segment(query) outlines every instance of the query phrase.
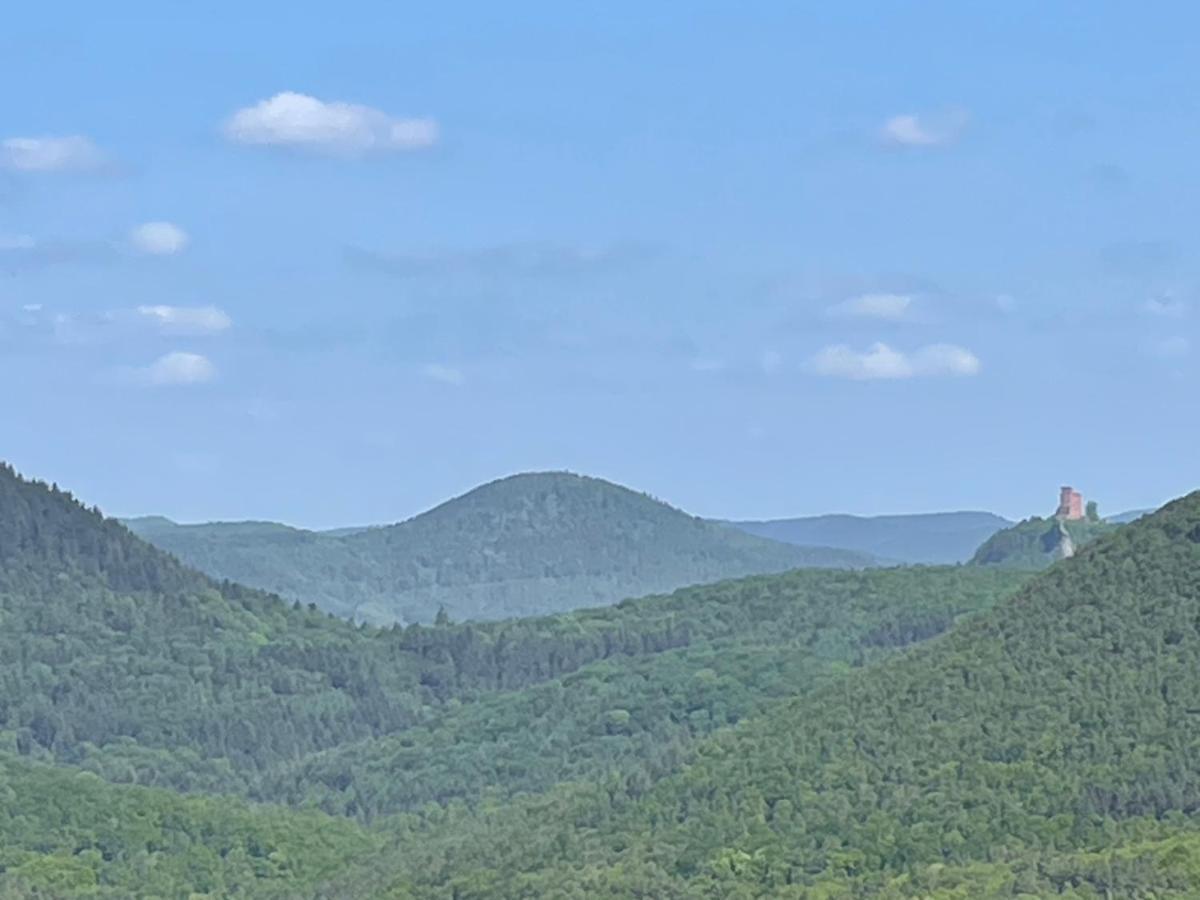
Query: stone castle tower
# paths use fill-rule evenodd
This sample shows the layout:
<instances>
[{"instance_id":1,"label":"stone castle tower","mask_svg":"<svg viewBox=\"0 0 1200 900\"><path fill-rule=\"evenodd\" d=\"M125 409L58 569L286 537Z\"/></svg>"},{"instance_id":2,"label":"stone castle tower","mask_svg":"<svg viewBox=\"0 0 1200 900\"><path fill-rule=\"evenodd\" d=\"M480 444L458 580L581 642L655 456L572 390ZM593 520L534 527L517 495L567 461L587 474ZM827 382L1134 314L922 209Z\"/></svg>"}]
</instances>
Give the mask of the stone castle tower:
<instances>
[{"instance_id":1,"label":"stone castle tower","mask_svg":"<svg viewBox=\"0 0 1200 900\"><path fill-rule=\"evenodd\" d=\"M1061 487L1059 506L1055 514L1056 518L1067 520L1082 520L1085 516L1084 502L1082 494L1069 486Z\"/></svg>"}]
</instances>

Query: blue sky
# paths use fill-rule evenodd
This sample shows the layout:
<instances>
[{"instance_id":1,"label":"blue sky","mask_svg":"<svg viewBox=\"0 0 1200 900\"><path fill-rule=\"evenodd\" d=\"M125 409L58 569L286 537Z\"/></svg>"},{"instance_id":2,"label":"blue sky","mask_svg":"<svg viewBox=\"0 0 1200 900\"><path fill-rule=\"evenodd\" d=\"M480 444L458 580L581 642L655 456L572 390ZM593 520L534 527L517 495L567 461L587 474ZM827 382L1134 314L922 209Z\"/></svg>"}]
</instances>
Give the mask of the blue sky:
<instances>
[{"instance_id":1,"label":"blue sky","mask_svg":"<svg viewBox=\"0 0 1200 900\"><path fill-rule=\"evenodd\" d=\"M23 4L5 12L0 47L0 456L117 514L162 513L184 520L267 517L312 526L395 520L492 478L527 469L571 469L627 483L700 514L737 517L987 508L1013 517L1052 510L1059 483L1073 483L1109 511L1154 504L1197 487L1200 263L1192 218L1200 203L1200 122L1190 38L1200 21L1193 5L884 3L424 4L205 3L203 10L118 2Z\"/></svg>"}]
</instances>

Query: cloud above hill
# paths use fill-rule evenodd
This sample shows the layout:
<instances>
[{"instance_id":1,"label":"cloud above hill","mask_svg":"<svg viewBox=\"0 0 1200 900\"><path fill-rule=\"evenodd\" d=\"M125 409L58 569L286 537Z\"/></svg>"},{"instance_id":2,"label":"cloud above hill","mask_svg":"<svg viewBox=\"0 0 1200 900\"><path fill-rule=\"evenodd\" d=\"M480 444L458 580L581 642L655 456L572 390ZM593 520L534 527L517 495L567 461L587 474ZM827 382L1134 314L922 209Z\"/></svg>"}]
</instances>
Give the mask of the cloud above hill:
<instances>
[{"instance_id":1,"label":"cloud above hill","mask_svg":"<svg viewBox=\"0 0 1200 900\"><path fill-rule=\"evenodd\" d=\"M204 335L220 333L230 328L232 322L228 314L216 306L187 307L166 305L144 305L137 308L137 313L154 324L165 334L184 335Z\"/></svg>"},{"instance_id":2,"label":"cloud above hill","mask_svg":"<svg viewBox=\"0 0 1200 900\"><path fill-rule=\"evenodd\" d=\"M63 136L13 137L0 140L0 169L23 173L44 173L93 170L102 167L106 162L106 158L89 138L79 135Z\"/></svg>"},{"instance_id":3,"label":"cloud above hill","mask_svg":"<svg viewBox=\"0 0 1200 900\"><path fill-rule=\"evenodd\" d=\"M149 255L174 255L183 251L189 242L189 237L183 229L173 223L164 221L152 221L137 226L130 232L130 244L137 252Z\"/></svg>"},{"instance_id":4,"label":"cloud above hill","mask_svg":"<svg viewBox=\"0 0 1200 900\"><path fill-rule=\"evenodd\" d=\"M857 351L844 344L828 346L817 353L810 361L809 368L816 375L854 380L894 380L918 377L975 376L981 369L981 362L974 353L960 346L949 344L933 344L922 347L911 353L899 351L881 342L877 342L864 351Z\"/></svg>"},{"instance_id":5,"label":"cloud above hill","mask_svg":"<svg viewBox=\"0 0 1200 900\"><path fill-rule=\"evenodd\" d=\"M286 147L336 155L361 156L370 153L410 151L428 148L438 143L440 128L434 119L396 117L365 105L338 101L327 101L296 92L282 92L251 106L236 111L223 125L223 132L227 139L238 144Z\"/></svg>"},{"instance_id":6,"label":"cloud above hill","mask_svg":"<svg viewBox=\"0 0 1200 900\"><path fill-rule=\"evenodd\" d=\"M910 310L914 299L911 295L891 293L866 293L845 300L830 307L827 311L830 316L837 317L870 318L896 321L904 319Z\"/></svg>"},{"instance_id":7,"label":"cloud above hill","mask_svg":"<svg viewBox=\"0 0 1200 900\"><path fill-rule=\"evenodd\" d=\"M957 109L939 113L929 114L906 113L895 115L887 119L880 128L879 134L882 141L889 145L905 147L933 147L950 143L960 136L966 126L968 117L965 111Z\"/></svg>"},{"instance_id":8,"label":"cloud above hill","mask_svg":"<svg viewBox=\"0 0 1200 900\"><path fill-rule=\"evenodd\" d=\"M215 378L216 369L208 358L200 354L180 351L174 351L161 356L141 371L144 380L150 384L160 386L202 384Z\"/></svg>"}]
</instances>

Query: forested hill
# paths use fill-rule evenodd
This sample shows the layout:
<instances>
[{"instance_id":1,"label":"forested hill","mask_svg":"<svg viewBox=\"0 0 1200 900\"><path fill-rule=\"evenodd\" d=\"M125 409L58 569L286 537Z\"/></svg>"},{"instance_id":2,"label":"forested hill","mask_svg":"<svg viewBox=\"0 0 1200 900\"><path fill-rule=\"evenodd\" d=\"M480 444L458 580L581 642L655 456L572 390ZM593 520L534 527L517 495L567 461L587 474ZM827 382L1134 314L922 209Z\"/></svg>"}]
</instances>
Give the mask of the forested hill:
<instances>
[{"instance_id":1,"label":"forested hill","mask_svg":"<svg viewBox=\"0 0 1200 900\"><path fill-rule=\"evenodd\" d=\"M357 861L388 871L414 848L373 854L393 838L326 816L235 802L228 795L323 809L365 819L398 812L420 827L566 780L646 786L678 766L704 736L752 714L774 698L811 691L993 605L1028 577L1021 573L961 568L797 571L712 585L548 618L384 629L362 627L236 584L211 582L60 491L1 470L0 481L0 897L230 896L376 898L375 886L344 882Z\"/></svg>"},{"instance_id":2,"label":"forested hill","mask_svg":"<svg viewBox=\"0 0 1200 900\"><path fill-rule=\"evenodd\" d=\"M269 523L233 523L180 526L159 518L131 520L127 524L148 540L209 574L277 592L286 598L312 602L336 614L374 623L431 622L441 607L455 620L478 620L542 614L613 603L626 597L665 592L687 585L801 567L861 567L876 562L870 555L850 550L792 546L746 534L736 529L695 518L645 495L602 480L565 473L529 473L494 481L400 524L339 534L303 531Z\"/></svg>"},{"instance_id":3,"label":"forested hill","mask_svg":"<svg viewBox=\"0 0 1200 900\"><path fill-rule=\"evenodd\" d=\"M0 462L0 586L36 581L77 578L103 584L115 591L163 591L196 590L209 586L209 580L135 537L117 521L105 519L98 510L85 507L56 486L24 480L8 465Z\"/></svg>"},{"instance_id":4,"label":"forested hill","mask_svg":"<svg viewBox=\"0 0 1200 900\"><path fill-rule=\"evenodd\" d=\"M1200 895L1200 873L1195 866L1200 792L1200 492L1101 538L1032 580L1017 596L938 639L810 695L785 702L705 745L695 762L645 792L575 791L457 822L445 845L436 829L410 844L397 896L518 897L999 897L1004 896L1191 897Z\"/></svg>"},{"instance_id":5,"label":"forested hill","mask_svg":"<svg viewBox=\"0 0 1200 900\"><path fill-rule=\"evenodd\" d=\"M971 558L971 565L997 566L1033 570L1045 568L1057 561L1070 556L1095 539L1111 532L1121 526L1104 520L1061 520L1057 518L1043 518L1035 516L994 534L978 548Z\"/></svg>"},{"instance_id":6,"label":"forested hill","mask_svg":"<svg viewBox=\"0 0 1200 900\"><path fill-rule=\"evenodd\" d=\"M5 467L0 478L0 750L84 766L113 779L181 788L253 791L262 773L323 750L420 726L426 728L450 706L494 691L514 691L562 677L593 663L659 654L722 641L783 648L803 639L809 652L848 661L881 647L915 640L949 627L957 615L989 606L1017 582L985 572L973 577L960 571L798 572L773 581L721 584L668 598L654 598L554 617L492 623L380 629L358 627L319 611L228 582L213 583L57 489L21 479ZM846 606L833 615L823 610L836 597Z\"/></svg>"},{"instance_id":7,"label":"forested hill","mask_svg":"<svg viewBox=\"0 0 1200 900\"><path fill-rule=\"evenodd\" d=\"M881 516L825 515L800 518L733 522L734 526L748 533L787 543L836 547L867 553L883 559L912 564L950 564L967 561L981 544L995 533L1014 524L1008 520L988 512L956 512Z\"/></svg>"}]
</instances>

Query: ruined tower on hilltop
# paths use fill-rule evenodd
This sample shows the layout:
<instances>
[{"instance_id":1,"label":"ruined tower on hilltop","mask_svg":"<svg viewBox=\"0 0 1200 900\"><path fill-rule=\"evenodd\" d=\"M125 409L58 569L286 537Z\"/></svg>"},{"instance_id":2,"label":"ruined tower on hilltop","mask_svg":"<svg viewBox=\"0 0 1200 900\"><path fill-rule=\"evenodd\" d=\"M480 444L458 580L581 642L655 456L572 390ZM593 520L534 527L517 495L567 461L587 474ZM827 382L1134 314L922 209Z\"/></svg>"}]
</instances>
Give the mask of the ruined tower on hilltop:
<instances>
[{"instance_id":1,"label":"ruined tower on hilltop","mask_svg":"<svg viewBox=\"0 0 1200 900\"><path fill-rule=\"evenodd\" d=\"M1068 485L1061 488L1059 505L1055 514L1056 518L1067 520L1082 520L1085 516L1084 503L1082 494Z\"/></svg>"}]
</instances>

